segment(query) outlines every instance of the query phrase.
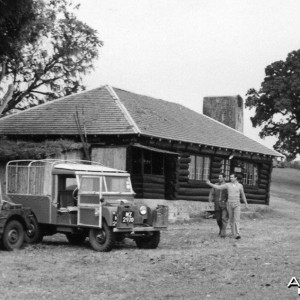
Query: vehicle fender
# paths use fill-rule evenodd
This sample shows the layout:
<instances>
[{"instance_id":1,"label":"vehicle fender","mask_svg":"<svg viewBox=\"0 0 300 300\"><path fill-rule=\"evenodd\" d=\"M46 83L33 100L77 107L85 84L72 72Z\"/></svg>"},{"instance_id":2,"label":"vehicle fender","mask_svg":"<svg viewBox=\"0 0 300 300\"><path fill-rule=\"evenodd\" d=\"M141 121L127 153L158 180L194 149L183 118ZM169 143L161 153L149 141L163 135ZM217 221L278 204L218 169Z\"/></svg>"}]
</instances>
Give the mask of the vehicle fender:
<instances>
[{"instance_id":1,"label":"vehicle fender","mask_svg":"<svg viewBox=\"0 0 300 300\"><path fill-rule=\"evenodd\" d=\"M18 220L24 227L24 229L27 229L27 225L26 223L24 214L26 211L24 212L24 209L8 209L6 210L1 210L0 213L0 235L2 235L4 231L6 225L9 221L14 220Z\"/></svg>"},{"instance_id":2,"label":"vehicle fender","mask_svg":"<svg viewBox=\"0 0 300 300\"><path fill-rule=\"evenodd\" d=\"M114 220L114 215L116 215L117 207L111 206L102 206L102 217L106 222L108 226L113 226L115 225Z\"/></svg>"}]
</instances>

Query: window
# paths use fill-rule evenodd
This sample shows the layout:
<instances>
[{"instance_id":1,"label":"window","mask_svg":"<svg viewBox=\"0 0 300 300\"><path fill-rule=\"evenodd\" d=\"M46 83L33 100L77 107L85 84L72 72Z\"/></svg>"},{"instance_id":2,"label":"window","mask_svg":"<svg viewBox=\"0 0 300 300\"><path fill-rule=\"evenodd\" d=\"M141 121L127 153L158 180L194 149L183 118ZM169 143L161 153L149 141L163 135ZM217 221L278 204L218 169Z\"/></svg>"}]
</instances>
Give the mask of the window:
<instances>
[{"instance_id":1,"label":"window","mask_svg":"<svg viewBox=\"0 0 300 300\"><path fill-rule=\"evenodd\" d=\"M251 185L256 186L258 183L258 169L256 164L248 163L244 163L243 176L243 184L247 185Z\"/></svg>"},{"instance_id":2,"label":"window","mask_svg":"<svg viewBox=\"0 0 300 300\"><path fill-rule=\"evenodd\" d=\"M146 150L133 147L133 168L132 170L133 174L142 174L163 175L164 173L164 154L153 151Z\"/></svg>"},{"instance_id":3,"label":"window","mask_svg":"<svg viewBox=\"0 0 300 300\"><path fill-rule=\"evenodd\" d=\"M189 179L200 180L205 180L209 178L210 170L210 157L206 156L196 156L192 155L191 157L190 155L191 161L189 164Z\"/></svg>"},{"instance_id":4,"label":"window","mask_svg":"<svg viewBox=\"0 0 300 300\"><path fill-rule=\"evenodd\" d=\"M222 172L225 176L225 180L228 181L229 181L230 171L230 160L228 159L223 159L222 161L221 170L221 174Z\"/></svg>"},{"instance_id":5,"label":"window","mask_svg":"<svg viewBox=\"0 0 300 300\"><path fill-rule=\"evenodd\" d=\"M241 175L242 177L242 182L244 185L248 185L257 186L258 184L258 165L253 163L243 161L239 160L235 160L234 163L234 172Z\"/></svg>"}]
</instances>

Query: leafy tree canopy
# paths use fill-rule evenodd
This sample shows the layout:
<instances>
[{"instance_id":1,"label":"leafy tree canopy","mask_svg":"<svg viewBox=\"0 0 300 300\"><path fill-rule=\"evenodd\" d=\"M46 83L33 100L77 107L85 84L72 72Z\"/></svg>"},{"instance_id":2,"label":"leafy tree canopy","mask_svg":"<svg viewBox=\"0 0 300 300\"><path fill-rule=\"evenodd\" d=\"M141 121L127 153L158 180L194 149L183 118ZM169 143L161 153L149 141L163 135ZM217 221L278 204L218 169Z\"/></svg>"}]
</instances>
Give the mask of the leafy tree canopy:
<instances>
[{"instance_id":1,"label":"leafy tree canopy","mask_svg":"<svg viewBox=\"0 0 300 300\"><path fill-rule=\"evenodd\" d=\"M255 109L255 114L251 119L253 127L262 127L259 134L262 138L268 136L276 136L279 140L274 144L274 149L287 156L288 159L294 159L300 152L300 50L289 53L285 61L277 61L266 67L264 80L259 91L251 89L247 92L247 96L245 104L246 107Z\"/></svg>"},{"instance_id":2,"label":"leafy tree canopy","mask_svg":"<svg viewBox=\"0 0 300 300\"><path fill-rule=\"evenodd\" d=\"M9 57L15 56L23 45L26 43L35 41L36 33L32 29L33 24L37 21L37 4L31 0L0 0L0 61L1 63Z\"/></svg>"},{"instance_id":3,"label":"leafy tree canopy","mask_svg":"<svg viewBox=\"0 0 300 300\"><path fill-rule=\"evenodd\" d=\"M5 69L6 82L13 83L15 88L12 97L3 110L3 114L10 112L14 109L25 109L29 107L83 90L82 77L93 69L93 63L98 57L99 48L104 44L99 39L96 31L89 26L78 19L75 13L79 6L74 4L72 0L33 0L34 16L33 20L26 28L25 41L19 49L7 53L0 58L0 62L2 62L2 70Z\"/></svg>"}]
</instances>

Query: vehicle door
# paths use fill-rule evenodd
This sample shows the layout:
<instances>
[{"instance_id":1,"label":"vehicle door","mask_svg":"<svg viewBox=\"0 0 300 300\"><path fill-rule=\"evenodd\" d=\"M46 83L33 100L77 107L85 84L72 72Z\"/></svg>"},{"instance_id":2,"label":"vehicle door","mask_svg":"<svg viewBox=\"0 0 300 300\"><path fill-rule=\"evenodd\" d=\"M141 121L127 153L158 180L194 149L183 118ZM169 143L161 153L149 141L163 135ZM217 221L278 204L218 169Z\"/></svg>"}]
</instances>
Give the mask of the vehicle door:
<instances>
[{"instance_id":1,"label":"vehicle door","mask_svg":"<svg viewBox=\"0 0 300 300\"><path fill-rule=\"evenodd\" d=\"M78 225L82 225L96 227L102 227L102 204L100 200L102 197L102 192L104 183L103 180L103 176L99 176L85 175L80 174L77 175L78 185L79 190L78 193Z\"/></svg>"}]
</instances>

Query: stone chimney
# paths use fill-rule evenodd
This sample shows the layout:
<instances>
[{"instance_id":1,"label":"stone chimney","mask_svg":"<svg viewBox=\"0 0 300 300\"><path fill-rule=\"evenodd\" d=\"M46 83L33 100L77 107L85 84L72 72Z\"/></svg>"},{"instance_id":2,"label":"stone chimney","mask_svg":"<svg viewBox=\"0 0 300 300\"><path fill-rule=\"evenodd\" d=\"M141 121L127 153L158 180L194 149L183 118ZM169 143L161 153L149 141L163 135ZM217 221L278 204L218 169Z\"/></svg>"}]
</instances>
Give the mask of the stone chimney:
<instances>
[{"instance_id":1,"label":"stone chimney","mask_svg":"<svg viewBox=\"0 0 300 300\"><path fill-rule=\"evenodd\" d=\"M238 96L216 96L204 97L203 106L203 114L212 118L243 133L244 127L244 109L243 100L241 96L237 95Z\"/></svg>"}]
</instances>

